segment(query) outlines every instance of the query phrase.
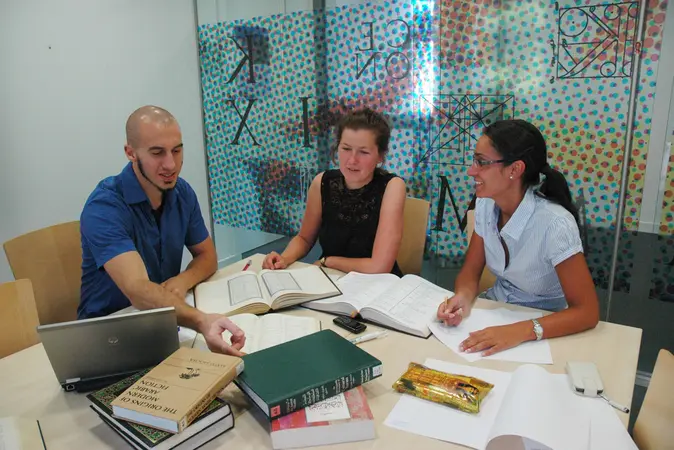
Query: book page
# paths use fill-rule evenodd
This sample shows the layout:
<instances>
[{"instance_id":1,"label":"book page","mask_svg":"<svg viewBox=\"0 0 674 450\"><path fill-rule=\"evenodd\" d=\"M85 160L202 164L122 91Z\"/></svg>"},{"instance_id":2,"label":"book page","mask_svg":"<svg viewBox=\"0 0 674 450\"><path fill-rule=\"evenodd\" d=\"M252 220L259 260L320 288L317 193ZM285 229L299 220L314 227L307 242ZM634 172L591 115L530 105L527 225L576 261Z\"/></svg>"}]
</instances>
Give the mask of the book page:
<instances>
[{"instance_id":1,"label":"book page","mask_svg":"<svg viewBox=\"0 0 674 450\"><path fill-rule=\"evenodd\" d=\"M434 335L445 345L458 355L470 362L476 361L482 358L517 362L541 364L553 364L550 343L546 340L525 342L515 347L484 358L480 353L467 353L460 351L459 346L471 333L488 327L505 325L541 317L543 313L535 311L512 311L505 308L487 309L481 309L473 308L468 316L457 326L448 326L441 322L435 320L428 326Z\"/></svg>"},{"instance_id":2,"label":"book page","mask_svg":"<svg viewBox=\"0 0 674 450\"><path fill-rule=\"evenodd\" d=\"M243 353L251 353L289 341L321 330L321 321L310 317L299 317L281 314L267 314L259 317L253 314L244 313L231 316L230 320L242 329L246 336L246 343L242 349ZM204 350L209 350L201 334L196 341L195 347ZM232 335L228 330L222 334L224 340L229 343Z\"/></svg>"},{"instance_id":3,"label":"book page","mask_svg":"<svg viewBox=\"0 0 674 450\"><path fill-rule=\"evenodd\" d=\"M264 294L269 296L271 300L270 304L276 308L288 306L310 300L316 296L329 296L339 294L339 290L327 275L317 266L311 265L300 269L280 270L264 270L259 273Z\"/></svg>"},{"instance_id":4,"label":"book page","mask_svg":"<svg viewBox=\"0 0 674 450\"><path fill-rule=\"evenodd\" d=\"M327 305L337 303L345 303L351 305L355 311L358 311L370 303L387 289L393 283L397 282L399 279L396 275L390 274L364 274L356 272L351 272L340 278L337 284L343 294L341 295L326 299L311 302L311 304Z\"/></svg>"},{"instance_id":5,"label":"book page","mask_svg":"<svg viewBox=\"0 0 674 450\"><path fill-rule=\"evenodd\" d=\"M568 385L561 385L544 369L535 365L528 364L519 367L512 375L511 383L489 434L488 450L502 450L521 448L524 443L522 438L529 440L526 444L531 449L549 448L556 449L589 449L590 439L590 417L584 408L576 401L575 396ZM520 438L512 440L512 435Z\"/></svg>"},{"instance_id":6,"label":"book page","mask_svg":"<svg viewBox=\"0 0 674 450\"><path fill-rule=\"evenodd\" d=\"M427 334L430 334L428 326L435 319L438 306L449 295L454 294L415 275L406 275L397 282L391 285L373 301L368 304L364 309L373 309L412 329L423 331Z\"/></svg>"},{"instance_id":7,"label":"book page","mask_svg":"<svg viewBox=\"0 0 674 450\"><path fill-rule=\"evenodd\" d=\"M268 314L260 317L258 328L259 339L256 350L260 350L308 335L321 330L321 324L319 320L309 317L299 317L281 314Z\"/></svg>"},{"instance_id":8,"label":"book page","mask_svg":"<svg viewBox=\"0 0 674 450\"><path fill-rule=\"evenodd\" d=\"M209 281L198 284L195 289L195 294L198 309L207 313L227 313L241 308L247 305L258 303L261 304L268 304L262 291L259 284L257 275L253 272L241 272L225 278L213 281Z\"/></svg>"},{"instance_id":9,"label":"book page","mask_svg":"<svg viewBox=\"0 0 674 450\"><path fill-rule=\"evenodd\" d=\"M271 271L261 274L261 278L265 287L270 297L273 296L281 291L300 291L302 290L291 272L284 272Z\"/></svg>"}]
</instances>

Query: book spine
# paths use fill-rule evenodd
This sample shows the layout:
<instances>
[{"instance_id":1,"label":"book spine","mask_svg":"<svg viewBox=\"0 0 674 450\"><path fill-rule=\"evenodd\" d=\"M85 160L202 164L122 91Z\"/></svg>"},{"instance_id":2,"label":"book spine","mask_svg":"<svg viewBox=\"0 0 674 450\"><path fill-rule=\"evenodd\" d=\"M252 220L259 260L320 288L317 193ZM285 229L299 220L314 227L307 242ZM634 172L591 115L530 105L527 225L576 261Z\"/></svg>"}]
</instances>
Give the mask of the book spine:
<instances>
[{"instance_id":1,"label":"book spine","mask_svg":"<svg viewBox=\"0 0 674 450\"><path fill-rule=\"evenodd\" d=\"M191 424L215 398L219 392L223 390L243 369L243 361L239 365L228 372L210 388L206 394L184 415L182 419L178 421L178 432L181 432Z\"/></svg>"},{"instance_id":2,"label":"book spine","mask_svg":"<svg viewBox=\"0 0 674 450\"><path fill-rule=\"evenodd\" d=\"M292 413L297 410L301 409L359 386L377 377L381 376L382 372L382 365L378 364L374 366L366 367L326 383L309 387L301 391L298 391L282 399L281 398L269 405L270 417L275 418Z\"/></svg>"}]
</instances>

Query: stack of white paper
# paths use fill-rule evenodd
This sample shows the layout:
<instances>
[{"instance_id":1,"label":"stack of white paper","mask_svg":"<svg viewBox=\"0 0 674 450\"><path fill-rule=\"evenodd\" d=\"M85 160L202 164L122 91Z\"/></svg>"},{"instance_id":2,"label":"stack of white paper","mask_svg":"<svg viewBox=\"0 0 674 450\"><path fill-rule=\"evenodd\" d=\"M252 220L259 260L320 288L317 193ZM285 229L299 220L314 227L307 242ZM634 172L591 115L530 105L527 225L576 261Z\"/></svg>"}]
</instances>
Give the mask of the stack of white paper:
<instances>
[{"instance_id":1,"label":"stack of white paper","mask_svg":"<svg viewBox=\"0 0 674 450\"><path fill-rule=\"evenodd\" d=\"M387 426L445 441L452 442L478 449L497 450L505 449L570 450L602 449L611 450L636 450L636 447L613 410L602 399L580 397L572 392L566 375L552 375L540 367L533 365L523 365L512 373L491 370L428 359L424 365L444 372L474 376L495 385L482 403L479 414L471 414L404 394L384 422Z\"/></svg>"}]
</instances>

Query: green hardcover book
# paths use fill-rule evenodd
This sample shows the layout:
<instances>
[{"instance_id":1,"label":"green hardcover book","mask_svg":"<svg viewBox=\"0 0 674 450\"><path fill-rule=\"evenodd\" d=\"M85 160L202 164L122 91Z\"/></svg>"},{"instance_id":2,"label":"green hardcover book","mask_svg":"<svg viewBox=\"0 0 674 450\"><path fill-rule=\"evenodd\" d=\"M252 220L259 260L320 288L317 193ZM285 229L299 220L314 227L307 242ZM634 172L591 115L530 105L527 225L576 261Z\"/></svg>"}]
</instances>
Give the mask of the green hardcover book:
<instances>
[{"instance_id":1,"label":"green hardcover book","mask_svg":"<svg viewBox=\"0 0 674 450\"><path fill-rule=\"evenodd\" d=\"M331 330L323 330L297 339L244 356L245 369L234 381L260 408L270 418L280 417L361 385L382 375L382 364L379 360Z\"/></svg>"}]
</instances>

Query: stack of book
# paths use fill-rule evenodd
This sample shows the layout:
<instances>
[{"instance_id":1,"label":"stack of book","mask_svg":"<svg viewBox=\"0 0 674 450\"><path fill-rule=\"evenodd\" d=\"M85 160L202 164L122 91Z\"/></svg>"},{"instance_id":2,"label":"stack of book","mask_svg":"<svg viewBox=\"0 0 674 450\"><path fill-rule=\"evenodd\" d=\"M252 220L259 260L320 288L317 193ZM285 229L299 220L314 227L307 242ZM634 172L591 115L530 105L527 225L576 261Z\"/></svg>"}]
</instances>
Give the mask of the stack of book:
<instances>
[{"instance_id":1,"label":"stack of book","mask_svg":"<svg viewBox=\"0 0 674 450\"><path fill-rule=\"evenodd\" d=\"M351 442L373 439L376 437L374 419L363 388L359 386L342 394L317 403L298 411L271 421L270 434L273 448L277 450Z\"/></svg>"},{"instance_id":2,"label":"stack of book","mask_svg":"<svg viewBox=\"0 0 674 450\"><path fill-rule=\"evenodd\" d=\"M134 448L150 450L176 449L185 450L197 448L234 427L234 418L229 404L216 396L243 370L243 361L239 358L211 353L189 348L181 348L153 369L142 371L101 390L88 395L92 408L100 418Z\"/></svg>"},{"instance_id":3,"label":"stack of book","mask_svg":"<svg viewBox=\"0 0 674 450\"><path fill-rule=\"evenodd\" d=\"M270 436L274 449L283 449L357 441L375 438L375 424L362 385L382 375L382 364L379 360L330 330L323 330L243 356L246 370L233 381L270 420Z\"/></svg>"}]
</instances>

